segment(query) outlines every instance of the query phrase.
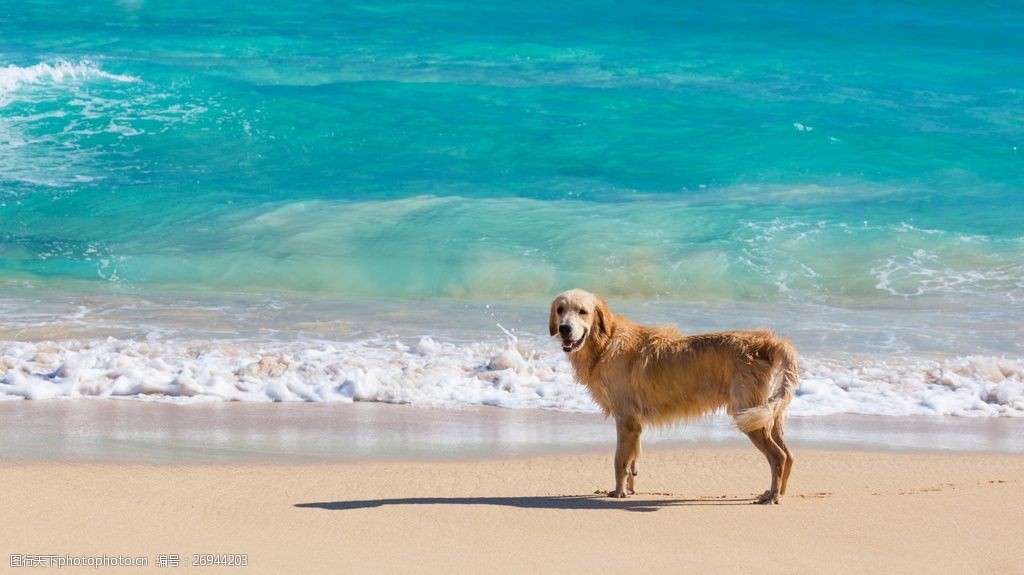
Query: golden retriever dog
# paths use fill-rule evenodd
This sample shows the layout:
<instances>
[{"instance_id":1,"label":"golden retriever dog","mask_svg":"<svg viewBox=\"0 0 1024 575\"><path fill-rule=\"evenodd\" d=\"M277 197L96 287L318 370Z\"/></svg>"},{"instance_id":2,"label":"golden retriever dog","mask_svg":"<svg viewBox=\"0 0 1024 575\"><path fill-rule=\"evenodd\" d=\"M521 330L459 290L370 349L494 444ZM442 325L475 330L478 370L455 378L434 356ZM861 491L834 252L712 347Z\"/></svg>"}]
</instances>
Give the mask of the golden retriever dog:
<instances>
[{"instance_id":1,"label":"golden retriever dog","mask_svg":"<svg viewBox=\"0 0 1024 575\"><path fill-rule=\"evenodd\" d=\"M777 503L785 491L794 460L783 439L783 417L797 383L797 354L792 345L768 331L736 331L685 336L672 327L645 327L613 314L603 299L578 288L557 295L550 308L549 335L558 335L578 380L585 386L606 415L614 416L617 430L617 445L614 459L615 487L608 496L622 498L634 493L634 484L640 452L640 437L644 426L661 425L693 418L724 408L767 459L772 472L770 488L754 501L762 504Z\"/></svg>"}]
</instances>

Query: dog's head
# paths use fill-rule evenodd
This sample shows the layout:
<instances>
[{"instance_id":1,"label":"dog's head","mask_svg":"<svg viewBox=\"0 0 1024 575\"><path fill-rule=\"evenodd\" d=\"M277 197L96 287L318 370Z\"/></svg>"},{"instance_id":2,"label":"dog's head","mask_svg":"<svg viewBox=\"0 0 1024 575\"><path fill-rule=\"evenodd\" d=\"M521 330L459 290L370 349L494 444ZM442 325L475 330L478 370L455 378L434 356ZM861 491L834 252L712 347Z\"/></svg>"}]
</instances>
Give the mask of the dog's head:
<instances>
[{"instance_id":1,"label":"dog's head","mask_svg":"<svg viewBox=\"0 0 1024 575\"><path fill-rule=\"evenodd\" d=\"M571 353L581 348L590 336L604 338L610 334L611 314L607 305L600 297L580 289L573 289L560 294L552 301L549 318L549 332L551 336L559 335L563 351Z\"/></svg>"}]
</instances>

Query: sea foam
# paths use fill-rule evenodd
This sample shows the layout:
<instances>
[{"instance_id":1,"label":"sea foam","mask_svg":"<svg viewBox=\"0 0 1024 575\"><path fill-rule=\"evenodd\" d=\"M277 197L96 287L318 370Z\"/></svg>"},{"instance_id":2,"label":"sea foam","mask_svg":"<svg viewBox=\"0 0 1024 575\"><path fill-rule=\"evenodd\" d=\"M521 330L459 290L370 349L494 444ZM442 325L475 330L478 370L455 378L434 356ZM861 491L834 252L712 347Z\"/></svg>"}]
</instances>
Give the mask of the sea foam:
<instances>
[{"instance_id":1,"label":"sea foam","mask_svg":"<svg viewBox=\"0 0 1024 575\"><path fill-rule=\"evenodd\" d=\"M87 60L83 60L76 62L65 60L58 60L52 63L42 62L33 65L23 67L11 64L0 68L0 108L9 101L9 94L24 86L69 83L78 83L98 79L116 82L134 83L142 81L135 76L111 73L103 70L94 62Z\"/></svg>"},{"instance_id":2,"label":"sea foam","mask_svg":"<svg viewBox=\"0 0 1024 575\"><path fill-rule=\"evenodd\" d=\"M387 402L429 407L491 406L579 411L598 411L585 389L575 381L565 355L542 339L457 343L424 336L414 340L381 338L350 342L166 341L143 342L110 338L91 341L6 342L0 346L0 399L101 398L128 398L179 403L202 401L230 401ZM1024 416L1024 361L985 355L943 359L883 358L804 358L800 383L789 413L796 415L823 415L841 413L896 415Z\"/></svg>"}]
</instances>

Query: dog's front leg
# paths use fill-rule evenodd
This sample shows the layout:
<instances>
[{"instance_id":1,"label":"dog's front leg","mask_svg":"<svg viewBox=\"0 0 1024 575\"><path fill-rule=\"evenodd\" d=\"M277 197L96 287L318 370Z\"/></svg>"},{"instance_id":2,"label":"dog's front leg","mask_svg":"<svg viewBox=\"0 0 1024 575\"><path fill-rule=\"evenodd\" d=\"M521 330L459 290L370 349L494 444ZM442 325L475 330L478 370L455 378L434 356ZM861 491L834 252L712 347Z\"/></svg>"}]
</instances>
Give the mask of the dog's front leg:
<instances>
[{"instance_id":1,"label":"dog's front leg","mask_svg":"<svg viewBox=\"0 0 1024 575\"><path fill-rule=\"evenodd\" d=\"M641 446L640 437L641 431L637 431L635 443L632 455L629 459L629 470L627 475L626 488L628 494L635 494L635 477L638 475L637 466L638 461L641 455Z\"/></svg>"},{"instance_id":2,"label":"dog's front leg","mask_svg":"<svg viewBox=\"0 0 1024 575\"><path fill-rule=\"evenodd\" d=\"M634 479L636 459L639 457L640 437L642 429L638 421L632 418L616 417L617 435L617 444L614 462L614 466L616 482L615 489L609 493L609 497L624 498L629 494L634 493Z\"/></svg>"}]
</instances>

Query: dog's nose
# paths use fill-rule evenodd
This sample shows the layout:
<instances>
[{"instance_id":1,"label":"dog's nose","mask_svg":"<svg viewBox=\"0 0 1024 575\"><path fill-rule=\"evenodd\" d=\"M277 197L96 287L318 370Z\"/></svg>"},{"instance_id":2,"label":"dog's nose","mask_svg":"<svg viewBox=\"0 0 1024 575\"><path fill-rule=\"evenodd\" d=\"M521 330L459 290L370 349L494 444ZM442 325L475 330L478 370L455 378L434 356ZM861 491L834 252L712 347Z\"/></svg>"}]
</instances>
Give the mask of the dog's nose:
<instances>
[{"instance_id":1,"label":"dog's nose","mask_svg":"<svg viewBox=\"0 0 1024 575\"><path fill-rule=\"evenodd\" d=\"M568 325L563 324L559 326L559 332L563 337L567 337L571 334L572 328Z\"/></svg>"}]
</instances>

